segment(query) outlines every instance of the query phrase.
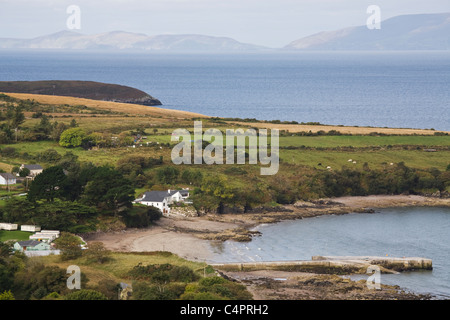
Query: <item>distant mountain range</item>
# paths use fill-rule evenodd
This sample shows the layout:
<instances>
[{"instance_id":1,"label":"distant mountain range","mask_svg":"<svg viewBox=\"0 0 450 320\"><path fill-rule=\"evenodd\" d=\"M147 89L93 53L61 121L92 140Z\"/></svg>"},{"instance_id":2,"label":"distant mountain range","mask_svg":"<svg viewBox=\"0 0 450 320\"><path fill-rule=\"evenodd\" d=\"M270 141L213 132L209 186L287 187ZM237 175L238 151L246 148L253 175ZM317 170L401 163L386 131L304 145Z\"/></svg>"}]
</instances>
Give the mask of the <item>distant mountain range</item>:
<instances>
[{"instance_id":1,"label":"distant mountain range","mask_svg":"<svg viewBox=\"0 0 450 320\"><path fill-rule=\"evenodd\" d=\"M149 36L144 34L116 31L92 35L86 35L72 31L63 31L52 34L31 39L0 38L0 49L58 49L81 50L102 50L111 51L116 50L152 52L217 52L221 53L242 52L287 51L312 50L450 50L450 13L440 13L438 14L425 14L403 15L391 18L382 22L380 30L370 30L365 26L351 27L339 30L323 32L296 40L282 48L272 48L240 42L231 38L189 34L173 35L161 35Z\"/></svg>"},{"instance_id":2,"label":"distant mountain range","mask_svg":"<svg viewBox=\"0 0 450 320\"><path fill-rule=\"evenodd\" d=\"M440 14L426 14L404 15L391 18L386 20L381 23L381 29L369 30L366 26L352 27L330 32L323 32L299 39L287 45L284 49L291 50L450 50L450 13L444 13Z\"/></svg>"},{"instance_id":3,"label":"distant mountain range","mask_svg":"<svg viewBox=\"0 0 450 320\"><path fill-rule=\"evenodd\" d=\"M31 39L10 39L0 38L0 48L17 49L64 49L87 50L118 50L141 51L164 52L235 52L258 51L267 49L261 46L242 43L230 38L188 34L182 35L162 35L150 36L143 34L133 33L121 31L116 31L92 35L86 35L72 31L62 31L56 33Z\"/></svg>"}]
</instances>

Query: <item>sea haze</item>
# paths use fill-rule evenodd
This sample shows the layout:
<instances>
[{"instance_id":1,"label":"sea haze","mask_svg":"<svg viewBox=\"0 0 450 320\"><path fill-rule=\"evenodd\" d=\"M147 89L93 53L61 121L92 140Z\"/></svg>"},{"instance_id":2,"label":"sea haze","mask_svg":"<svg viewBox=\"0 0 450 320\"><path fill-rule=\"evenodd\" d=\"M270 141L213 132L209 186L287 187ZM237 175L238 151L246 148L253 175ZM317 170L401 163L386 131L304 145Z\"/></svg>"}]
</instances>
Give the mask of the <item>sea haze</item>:
<instances>
[{"instance_id":1,"label":"sea haze","mask_svg":"<svg viewBox=\"0 0 450 320\"><path fill-rule=\"evenodd\" d=\"M89 53L79 51L0 51L0 81L17 80L89 80L131 86L144 91L160 100L165 108L191 111L211 116L249 118L304 122L319 122L323 124L413 128L450 130L450 52L310 52L275 54L186 55L174 54L163 55L159 54Z\"/></svg>"}]
</instances>

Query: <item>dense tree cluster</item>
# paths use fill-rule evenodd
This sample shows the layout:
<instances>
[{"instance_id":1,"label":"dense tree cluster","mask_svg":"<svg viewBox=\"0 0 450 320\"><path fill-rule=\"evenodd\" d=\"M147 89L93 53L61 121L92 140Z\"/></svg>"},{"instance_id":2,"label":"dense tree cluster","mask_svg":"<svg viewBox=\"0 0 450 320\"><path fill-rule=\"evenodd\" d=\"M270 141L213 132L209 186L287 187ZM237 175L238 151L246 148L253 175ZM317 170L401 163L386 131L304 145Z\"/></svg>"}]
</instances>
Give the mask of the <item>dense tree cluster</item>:
<instances>
[{"instance_id":1,"label":"dense tree cluster","mask_svg":"<svg viewBox=\"0 0 450 320\"><path fill-rule=\"evenodd\" d=\"M253 177L245 173L240 174L247 183L243 186L232 186L225 176L205 176L193 191L192 199L195 207L199 212L215 212L219 213L234 212L251 212L252 208L275 204L291 204L299 200L308 200L327 197L356 196L387 194L414 194L433 193L439 191L444 192L450 185L450 170L442 171L435 168L427 169L410 168L402 162L393 165L386 164L383 168L371 169L366 163L361 170L343 166L340 170L328 170L305 167L299 168L300 174L285 174L291 170L282 171L278 174L267 179L261 179Z\"/></svg>"}]
</instances>

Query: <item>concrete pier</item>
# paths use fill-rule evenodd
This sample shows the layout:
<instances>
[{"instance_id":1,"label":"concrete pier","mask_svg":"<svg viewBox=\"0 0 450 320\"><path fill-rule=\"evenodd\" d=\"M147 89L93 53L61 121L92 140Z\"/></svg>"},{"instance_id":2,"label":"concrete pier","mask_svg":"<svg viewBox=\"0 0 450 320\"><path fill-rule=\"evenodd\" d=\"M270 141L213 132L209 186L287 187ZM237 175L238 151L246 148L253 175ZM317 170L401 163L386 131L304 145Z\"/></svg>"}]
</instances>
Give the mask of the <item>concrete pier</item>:
<instances>
[{"instance_id":1,"label":"concrete pier","mask_svg":"<svg viewBox=\"0 0 450 320\"><path fill-rule=\"evenodd\" d=\"M303 260L297 261L252 262L215 264L211 264L211 266L220 270L229 271L243 271L270 270L291 271L317 273L322 274L365 274L369 266L379 266L382 273L396 273L404 271L423 270L432 270L432 260L424 258L416 257L401 258L397 257L352 256L313 256L310 261Z\"/></svg>"}]
</instances>

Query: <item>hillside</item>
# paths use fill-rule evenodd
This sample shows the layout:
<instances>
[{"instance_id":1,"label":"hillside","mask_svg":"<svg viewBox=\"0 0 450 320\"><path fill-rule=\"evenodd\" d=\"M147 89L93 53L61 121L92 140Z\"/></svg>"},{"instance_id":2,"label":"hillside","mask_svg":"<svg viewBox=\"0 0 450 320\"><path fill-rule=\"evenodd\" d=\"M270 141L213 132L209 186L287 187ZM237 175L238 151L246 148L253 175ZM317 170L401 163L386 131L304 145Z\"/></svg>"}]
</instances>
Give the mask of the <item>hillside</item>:
<instances>
[{"instance_id":1,"label":"hillside","mask_svg":"<svg viewBox=\"0 0 450 320\"><path fill-rule=\"evenodd\" d=\"M287 50L450 50L450 13L442 13L438 14L425 14L405 15L394 17L381 22L381 29L377 30L369 30L366 25L346 28L338 30L319 33L293 41L284 48Z\"/></svg>"},{"instance_id":2,"label":"hillside","mask_svg":"<svg viewBox=\"0 0 450 320\"><path fill-rule=\"evenodd\" d=\"M115 102L137 104L148 106L163 105L159 100L140 90L131 87L114 84L109 84L90 81L59 81L0 81L0 92L11 93L24 93L46 95L68 96L89 99Z\"/></svg>"}]
</instances>

